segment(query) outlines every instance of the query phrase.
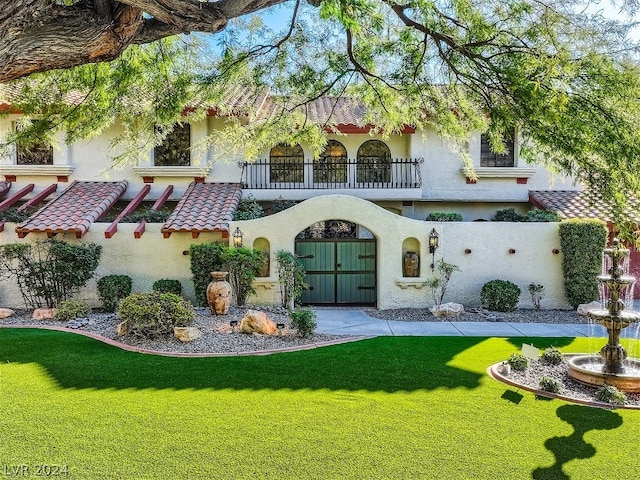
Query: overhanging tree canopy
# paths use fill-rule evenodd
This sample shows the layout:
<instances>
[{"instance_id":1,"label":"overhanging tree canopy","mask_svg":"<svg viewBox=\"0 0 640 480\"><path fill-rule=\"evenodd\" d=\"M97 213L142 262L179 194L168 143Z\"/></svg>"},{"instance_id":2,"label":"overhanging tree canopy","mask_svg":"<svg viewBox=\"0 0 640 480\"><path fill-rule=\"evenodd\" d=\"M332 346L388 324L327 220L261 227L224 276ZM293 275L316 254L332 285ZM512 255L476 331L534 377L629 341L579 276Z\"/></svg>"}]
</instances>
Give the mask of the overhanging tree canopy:
<instances>
[{"instance_id":1,"label":"overhanging tree canopy","mask_svg":"<svg viewBox=\"0 0 640 480\"><path fill-rule=\"evenodd\" d=\"M243 14L274 8L280 0L223 0L219 1L163 0L85 1L11 0L0 16L0 80L8 88L11 106L28 116L45 114L47 122L24 122L10 141L49 138L55 130L65 130L68 142L97 135L117 120L124 126L114 157L130 161L143 149L159 142L175 122L200 118L214 107L219 115L230 115L227 130L198 147L216 146L223 151L240 147L249 158L275 143L309 141L319 153L324 141L323 126L308 121L304 107L321 96L347 96L358 99L363 109L362 123L374 125L387 135L407 124L441 135L464 154L469 131L487 130L495 150L504 149L503 135L515 127L522 138L523 157L540 161L562 173L577 175L621 208L629 194L640 196L640 86L637 46L626 37L628 26L584 11L589 2L556 0L408 0L325 0L313 6L303 2L288 2L286 27L280 33ZM257 115L250 100L260 98L267 87L271 93L268 114ZM213 56L207 37L172 35L191 32L219 32ZM636 2L624 2L632 13ZM244 94L234 96L241 84Z\"/></svg>"}]
</instances>

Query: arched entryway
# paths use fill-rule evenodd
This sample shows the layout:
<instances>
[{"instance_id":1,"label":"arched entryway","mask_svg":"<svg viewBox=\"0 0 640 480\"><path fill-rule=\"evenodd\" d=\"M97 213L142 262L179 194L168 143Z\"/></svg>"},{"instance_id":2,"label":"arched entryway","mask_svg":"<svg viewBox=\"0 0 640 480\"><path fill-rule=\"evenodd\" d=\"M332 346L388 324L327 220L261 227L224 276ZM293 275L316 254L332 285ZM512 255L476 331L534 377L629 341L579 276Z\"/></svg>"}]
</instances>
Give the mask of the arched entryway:
<instances>
[{"instance_id":1,"label":"arched entryway","mask_svg":"<svg viewBox=\"0 0 640 480\"><path fill-rule=\"evenodd\" d=\"M376 305L377 292L376 277L376 241L371 232L354 223L342 220L329 220L316 223L300 233L296 239L296 253L305 268L307 283L310 288L302 293L301 303L309 305Z\"/></svg>"}]
</instances>

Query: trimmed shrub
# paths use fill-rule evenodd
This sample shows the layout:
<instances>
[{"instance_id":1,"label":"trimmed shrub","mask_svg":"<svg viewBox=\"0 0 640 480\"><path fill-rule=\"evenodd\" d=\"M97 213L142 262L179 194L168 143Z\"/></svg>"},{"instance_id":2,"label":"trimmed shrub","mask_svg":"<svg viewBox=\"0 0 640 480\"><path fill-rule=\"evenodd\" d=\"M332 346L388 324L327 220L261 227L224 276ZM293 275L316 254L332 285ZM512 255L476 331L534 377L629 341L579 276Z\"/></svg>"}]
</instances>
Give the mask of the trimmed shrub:
<instances>
[{"instance_id":1,"label":"trimmed shrub","mask_svg":"<svg viewBox=\"0 0 640 480\"><path fill-rule=\"evenodd\" d=\"M615 386L609 385L604 385L596 391L595 397L600 401L612 404L619 404L621 405L626 403L627 397L625 393L619 390Z\"/></svg>"},{"instance_id":2,"label":"trimmed shrub","mask_svg":"<svg viewBox=\"0 0 640 480\"><path fill-rule=\"evenodd\" d=\"M98 294L104 310L110 312L114 312L115 311L119 301L131 294L132 288L132 278L126 275L108 275L99 279L97 283Z\"/></svg>"},{"instance_id":3,"label":"trimmed shrub","mask_svg":"<svg viewBox=\"0 0 640 480\"><path fill-rule=\"evenodd\" d=\"M309 308L300 308L290 313L291 323L292 327L295 328L302 337L306 337L313 334L317 326L315 319L316 316L314 311Z\"/></svg>"},{"instance_id":4,"label":"trimmed shrub","mask_svg":"<svg viewBox=\"0 0 640 480\"><path fill-rule=\"evenodd\" d=\"M519 287L510 281L496 279L488 282L483 285L481 292L481 298L482 306L489 310L503 312L509 312L514 311L518 302L521 291Z\"/></svg>"},{"instance_id":5,"label":"trimmed shrub","mask_svg":"<svg viewBox=\"0 0 640 480\"><path fill-rule=\"evenodd\" d=\"M138 223L143 220L149 223L164 223L168 219L172 212L172 209L164 208L157 210L151 208L147 208L143 210L138 212L134 212L129 215L125 216L122 220L122 222L131 223Z\"/></svg>"},{"instance_id":6,"label":"trimmed shrub","mask_svg":"<svg viewBox=\"0 0 640 480\"><path fill-rule=\"evenodd\" d=\"M253 281L259 273L262 268L266 255L264 251L242 247L230 247L225 250L223 257L228 266L229 274L229 280L237 305L241 306L245 305L247 297L255 291L253 287Z\"/></svg>"},{"instance_id":7,"label":"trimmed shrub","mask_svg":"<svg viewBox=\"0 0 640 480\"><path fill-rule=\"evenodd\" d=\"M29 208L25 210L20 210L16 207L11 207L0 211L0 221L12 223L19 223L24 221L35 212L36 208Z\"/></svg>"},{"instance_id":8,"label":"trimmed shrub","mask_svg":"<svg viewBox=\"0 0 640 480\"><path fill-rule=\"evenodd\" d=\"M528 211L526 215L523 217L523 221L528 222L558 222L562 219L556 212L552 211L542 210L534 208L534 209Z\"/></svg>"},{"instance_id":9,"label":"trimmed shrub","mask_svg":"<svg viewBox=\"0 0 640 480\"><path fill-rule=\"evenodd\" d=\"M122 320L128 322L134 333L142 336L151 338L166 335L173 334L173 328L177 326L187 326L192 325L195 319L195 311L192 305L181 297L171 293L146 292L132 294L121 301L118 310L118 314Z\"/></svg>"},{"instance_id":10,"label":"trimmed shrub","mask_svg":"<svg viewBox=\"0 0 640 480\"><path fill-rule=\"evenodd\" d=\"M64 321L75 320L73 319L85 317L91 313L91 310L86 302L70 299L61 302L56 309L55 320Z\"/></svg>"},{"instance_id":11,"label":"trimmed shrub","mask_svg":"<svg viewBox=\"0 0 640 480\"><path fill-rule=\"evenodd\" d=\"M425 221L453 222L461 222L463 219L461 214L456 212L432 212L426 217Z\"/></svg>"},{"instance_id":12,"label":"trimmed shrub","mask_svg":"<svg viewBox=\"0 0 640 480\"><path fill-rule=\"evenodd\" d=\"M172 293L176 295L181 295L182 291L182 286L179 280L173 279L159 279L154 282L152 286L152 290L163 293Z\"/></svg>"},{"instance_id":13,"label":"trimmed shrub","mask_svg":"<svg viewBox=\"0 0 640 480\"><path fill-rule=\"evenodd\" d=\"M59 305L62 301L70 298L88 283L98 266L102 247L94 243L76 244L72 245L60 240L54 238L45 240L39 240L33 243L17 243L0 245L0 270L3 276L15 277L19 289L26 305L32 308L36 308L45 306L51 308Z\"/></svg>"},{"instance_id":14,"label":"trimmed shrub","mask_svg":"<svg viewBox=\"0 0 640 480\"><path fill-rule=\"evenodd\" d=\"M540 378L539 383L540 389L547 392L556 393L560 393L562 390L562 383L554 378L548 376L544 376Z\"/></svg>"},{"instance_id":15,"label":"trimmed shrub","mask_svg":"<svg viewBox=\"0 0 640 480\"><path fill-rule=\"evenodd\" d=\"M562 265L563 269L565 292L568 301L574 309L580 304L592 302L599 298L599 285L596 277L601 274L603 249L605 248L608 234L605 222L592 219L575 219L561 222L559 226L560 243L563 255Z\"/></svg>"},{"instance_id":16,"label":"trimmed shrub","mask_svg":"<svg viewBox=\"0 0 640 480\"><path fill-rule=\"evenodd\" d=\"M271 207L271 211L273 214L278 213L294 206L298 203L294 200L286 200L281 196L274 200L273 201Z\"/></svg>"},{"instance_id":17,"label":"trimmed shrub","mask_svg":"<svg viewBox=\"0 0 640 480\"><path fill-rule=\"evenodd\" d=\"M189 246L190 265L197 306L207 306L206 290L209 283L212 281L211 272L224 270L224 254L227 247L220 243L208 243L204 244L194 244Z\"/></svg>"},{"instance_id":18,"label":"trimmed shrub","mask_svg":"<svg viewBox=\"0 0 640 480\"><path fill-rule=\"evenodd\" d=\"M529 363L528 359L524 355L517 353L512 353L509 357L506 362L510 365L513 370L518 371L523 371L527 368Z\"/></svg>"},{"instance_id":19,"label":"trimmed shrub","mask_svg":"<svg viewBox=\"0 0 640 480\"><path fill-rule=\"evenodd\" d=\"M563 356L561 352L557 348L553 347L549 347L544 350L540 357L540 362L551 365L557 365L563 362Z\"/></svg>"},{"instance_id":20,"label":"trimmed shrub","mask_svg":"<svg viewBox=\"0 0 640 480\"><path fill-rule=\"evenodd\" d=\"M238 205L237 209L233 213L233 220L249 220L264 217L264 210L255 199L251 194L246 198L241 200Z\"/></svg>"},{"instance_id":21,"label":"trimmed shrub","mask_svg":"<svg viewBox=\"0 0 640 480\"><path fill-rule=\"evenodd\" d=\"M509 222L522 222L526 218L522 215L516 212L514 208L509 208L503 209L497 211L492 221Z\"/></svg>"}]
</instances>

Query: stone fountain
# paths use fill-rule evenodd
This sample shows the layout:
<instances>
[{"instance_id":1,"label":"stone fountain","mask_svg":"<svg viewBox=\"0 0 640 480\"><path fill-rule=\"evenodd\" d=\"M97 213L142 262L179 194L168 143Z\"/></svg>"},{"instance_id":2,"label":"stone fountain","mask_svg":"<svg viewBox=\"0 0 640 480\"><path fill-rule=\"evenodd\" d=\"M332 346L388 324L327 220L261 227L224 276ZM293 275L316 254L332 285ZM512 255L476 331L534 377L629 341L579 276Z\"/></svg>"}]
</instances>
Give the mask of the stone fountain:
<instances>
[{"instance_id":1,"label":"stone fountain","mask_svg":"<svg viewBox=\"0 0 640 480\"><path fill-rule=\"evenodd\" d=\"M568 359L568 372L571 377L580 382L593 385L611 385L627 392L640 392L640 360L627 358L627 352L619 341L622 330L632 324L640 322L640 312L626 309L623 295L635 282L636 278L626 275L622 266L629 255L629 250L622 247L616 238L611 247L604 250L604 254L610 258L609 267L606 274L598 276L602 291L607 292L606 308L594 309L587 312L587 316L606 328L608 335L608 342L600 351L600 355L576 355Z\"/></svg>"}]
</instances>

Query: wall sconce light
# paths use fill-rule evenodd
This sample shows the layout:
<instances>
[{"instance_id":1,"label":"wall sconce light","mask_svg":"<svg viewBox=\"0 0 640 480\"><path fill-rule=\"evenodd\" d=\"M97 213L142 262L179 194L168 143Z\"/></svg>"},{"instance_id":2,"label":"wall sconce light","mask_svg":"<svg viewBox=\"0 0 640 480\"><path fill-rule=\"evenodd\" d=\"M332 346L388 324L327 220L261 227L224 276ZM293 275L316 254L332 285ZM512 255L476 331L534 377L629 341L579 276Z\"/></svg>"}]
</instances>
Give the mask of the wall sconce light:
<instances>
[{"instance_id":1,"label":"wall sconce light","mask_svg":"<svg viewBox=\"0 0 640 480\"><path fill-rule=\"evenodd\" d=\"M509 254L515 254L516 252L516 250L512 248L508 250Z\"/></svg>"},{"instance_id":2,"label":"wall sconce light","mask_svg":"<svg viewBox=\"0 0 640 480\"><path fill-rule=\"evenodd\" d=\"M471 254L472 252L472 250L468 248L466 249L465 249L464 253L467 254Z\"/></svg>"},{"instance_id":3,"label":"wall sconce light","mask_svg":"<svg viewBox=\"0 0 640 480\"><path fill-rule=\"evenodd\" d=\"M429 235L428 241L429 243L429 251L432 255L431 271L433 271L435 267L435 252L439 245L439 236L434 227Z\"/></svg>"},{"instance_id":4,"label":"wall sconce light","mask_svg":"<svg viewBox=\"0 0 640 480\"><path fill-rule=\"evenodd\" d=\"M237 226L233 234L233 243L234 247L238 248L243 246L243 233Z\"/></svg>"}]
</instances>

